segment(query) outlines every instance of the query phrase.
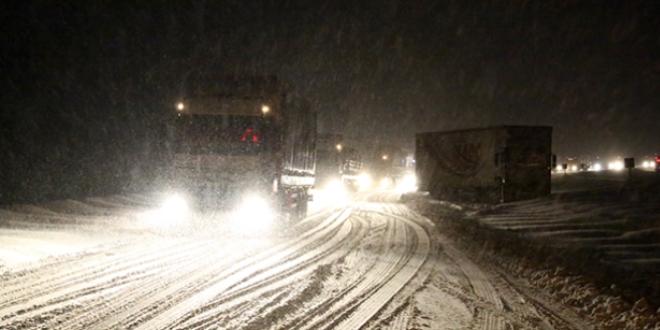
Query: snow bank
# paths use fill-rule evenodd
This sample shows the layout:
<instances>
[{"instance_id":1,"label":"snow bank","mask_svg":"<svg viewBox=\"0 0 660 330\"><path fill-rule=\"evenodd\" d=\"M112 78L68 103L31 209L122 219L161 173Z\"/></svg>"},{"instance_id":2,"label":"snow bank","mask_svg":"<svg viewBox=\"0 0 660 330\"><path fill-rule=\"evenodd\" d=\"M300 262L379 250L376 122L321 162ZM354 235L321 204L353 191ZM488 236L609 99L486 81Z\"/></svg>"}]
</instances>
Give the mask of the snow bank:
<instances>
[{"instance_id":1,"label":"snow bank","mask_svg":"<svg viewBox=\"0 0 660 330\"><path fill-rule=\"evenodd\" d=\"M555 302L568 306L592 323L596 329L660 329L660 281L657 277L656 267L660 261L658 242L660 206L652 195L639 190L656 188L656 183L645 181L628 183L623 179L610 174L589 175L564 179L557 185L559 193L554 193L552 198L506 204L495 206L457 204L435 201L425 194L410 194L403 198L411 207L434 221L440 230L450 235L475 258L488 263L501 270L503 275L545 292Z\"/></svg>"}]
</instances>

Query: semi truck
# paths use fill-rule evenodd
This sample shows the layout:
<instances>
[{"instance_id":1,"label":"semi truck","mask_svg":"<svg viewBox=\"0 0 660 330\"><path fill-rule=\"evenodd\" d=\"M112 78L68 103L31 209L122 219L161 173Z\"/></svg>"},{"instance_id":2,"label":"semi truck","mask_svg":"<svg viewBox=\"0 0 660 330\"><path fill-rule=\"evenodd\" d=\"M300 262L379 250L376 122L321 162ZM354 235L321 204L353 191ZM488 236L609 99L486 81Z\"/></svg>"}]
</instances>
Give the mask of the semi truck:
<instances>
[{"instance_id":1,"label":"semi truck","mask_svg":"<svg viewBox=\"0 0 660 330\"><path fill-rule=\"evenodd\" d=\"M420 191L428 191L434 198L460 201L494 203L509 202L537 198L550 195L551 189L550 177L552 152L551 147L552 127L542 126L514 126L510 125L448 131L429 132L416 134L415 164L416 174Z\"/></svg>"},{"instance_id":2,"label":"semi truck","mask_svg":"<svg viewBox=\"0 0 660 330\"><path fill-rule=\"evenodd\" d=\"M204 74L190 78L186 84L184 95L176 105L174 129L175 148L171 171L172 189L183 194L192 201L193 206L204 208L208 207L258 209L268 208L276 215L296 219L306 216L308 200L312 199L310 190L315 184L317 116L306 101L287 90L276 76L233 76Z\"/></svg>"},{"instance_id":3,"label":"semi truck","mask_svg":"<svg viewBox=\"0 0 660 330\"><path fill-rule=\"evenodd\" d=\"M362 171L362 157L357 149L347 145L341 134L323 133L319 135L317 143L317 187L321 189L325 189L340 182L344 188L350 191L357 191L359 187L358 184L358 178Z\"/></svg>"},{"instance_id":4,"label":"semi truck","mask_svg":"<svg viewBox=\"0 0 660 330\"><path fill-rule=\"evenodd\" d=\"M360 187L359 182L359 178L362 172L363 162L361 155L357 149L350 147L344 147L341 152L339 168L339 173L341 177L341 180L346 189L350 191L357 191Z\"/></svg>"}]
</instances>

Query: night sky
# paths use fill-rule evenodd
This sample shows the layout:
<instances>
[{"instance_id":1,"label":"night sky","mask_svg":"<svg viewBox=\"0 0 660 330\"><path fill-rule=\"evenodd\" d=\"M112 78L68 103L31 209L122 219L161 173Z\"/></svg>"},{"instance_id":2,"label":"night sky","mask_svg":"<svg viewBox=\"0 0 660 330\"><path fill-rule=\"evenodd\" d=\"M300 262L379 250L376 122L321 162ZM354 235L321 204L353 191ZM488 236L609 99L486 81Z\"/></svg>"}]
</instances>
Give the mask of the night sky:
<instances>
[{"instance_id":1,"label":"night sky","mask_svg":"<svg viewBox=\"0 0 660 330\"><path fill-rule=\"evenodd\" d=\"M660 95L660 11L655 1L551 1L547 0L473 1L336 1L165 1L107 2L25 1L20 8L0 5L2 50L0 54L2 142L6 159L14 159L14 165L32 159L41 161L44 154L68 164L71 159L99 159L110 154L150 153L160 141L164 119L172 112L185 75L197 69L231 73L277 73L317 108L321 132L343 133L349 139L412 143L416 132L512 124L553 125L554 150L559 155L639 156L659 153Z\"/></svg>"}]
</instances>

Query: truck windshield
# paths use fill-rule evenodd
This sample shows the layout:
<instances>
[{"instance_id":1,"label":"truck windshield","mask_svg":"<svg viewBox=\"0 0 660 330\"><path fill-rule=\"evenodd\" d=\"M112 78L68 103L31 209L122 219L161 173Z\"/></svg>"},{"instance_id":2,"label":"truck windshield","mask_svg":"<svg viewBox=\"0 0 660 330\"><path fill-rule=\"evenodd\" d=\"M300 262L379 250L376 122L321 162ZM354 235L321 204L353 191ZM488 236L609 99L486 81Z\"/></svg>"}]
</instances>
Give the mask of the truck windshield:
<instances>
[{"instance_id":1,"label":"truck windshield","mask_svg":"<svg viewBox=\"0 0 660 330\"><path fill-rule=\"evenodd\" d=\"M270 145L274 142L275 128L273 123L267 118L259 116L211 115L181 115L176 118L176 147L178 153L199 154L257 154L270 149Z\"/></svg>"}]
</instances>

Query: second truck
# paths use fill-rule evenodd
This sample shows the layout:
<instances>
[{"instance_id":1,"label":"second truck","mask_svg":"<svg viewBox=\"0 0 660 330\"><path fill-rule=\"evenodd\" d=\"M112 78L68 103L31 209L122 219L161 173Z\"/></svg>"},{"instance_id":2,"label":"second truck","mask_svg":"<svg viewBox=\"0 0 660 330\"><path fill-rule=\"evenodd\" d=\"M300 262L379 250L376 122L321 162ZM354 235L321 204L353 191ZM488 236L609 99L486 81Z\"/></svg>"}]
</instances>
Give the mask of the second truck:
<instances>
[{"instance_id":1,"label":"second truck","mask_svg":"<svg viewBox=\"0 0 660 330\"><path fill-rule=\"evenodd\" d=\"M507 125L481 128L421 133L416 134L416 172L420 190L427 191L436 198L462 201L496 203L507 202L538 198L551 195L550 173L552 153L551 154L552 127L538 126L523 126Z\"/></svg>"}]
</instances>

